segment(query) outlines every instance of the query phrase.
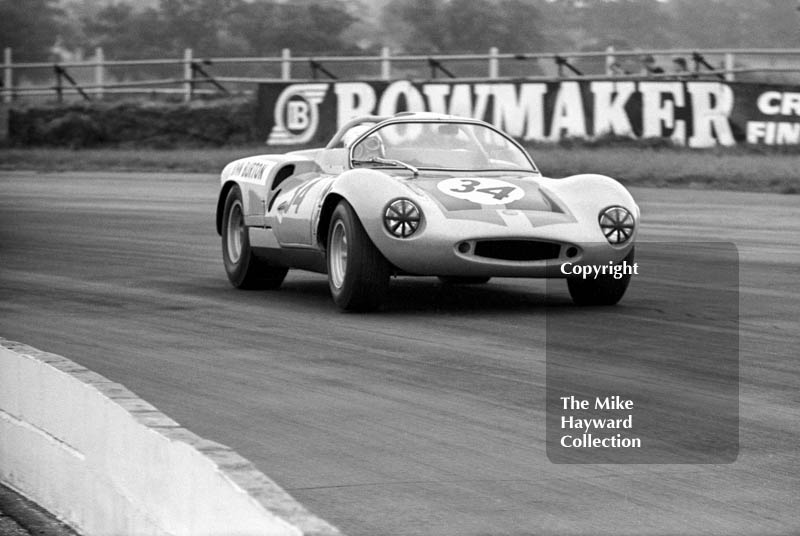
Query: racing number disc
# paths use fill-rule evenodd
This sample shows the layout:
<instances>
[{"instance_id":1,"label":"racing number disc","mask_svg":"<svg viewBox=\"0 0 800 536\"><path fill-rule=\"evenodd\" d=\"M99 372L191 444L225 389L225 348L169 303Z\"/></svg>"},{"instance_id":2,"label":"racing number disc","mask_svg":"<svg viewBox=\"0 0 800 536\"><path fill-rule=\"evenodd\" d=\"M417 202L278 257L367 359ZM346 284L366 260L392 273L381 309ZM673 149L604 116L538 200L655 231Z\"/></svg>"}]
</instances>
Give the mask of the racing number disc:
<instances>
[{"instance_id":1,"label":"racing number disc","mask_svg":"<svg viewBox=\"0 0 800 536\"><path fill-rule=\"evenodd\" d=\"M453 197L483 205L503 205L511 203L524 197L525 193L523 189L509 182L497 179L485 178L451 178L439 182L436 187L442 192Z\"/></svg>"}]
</instances>

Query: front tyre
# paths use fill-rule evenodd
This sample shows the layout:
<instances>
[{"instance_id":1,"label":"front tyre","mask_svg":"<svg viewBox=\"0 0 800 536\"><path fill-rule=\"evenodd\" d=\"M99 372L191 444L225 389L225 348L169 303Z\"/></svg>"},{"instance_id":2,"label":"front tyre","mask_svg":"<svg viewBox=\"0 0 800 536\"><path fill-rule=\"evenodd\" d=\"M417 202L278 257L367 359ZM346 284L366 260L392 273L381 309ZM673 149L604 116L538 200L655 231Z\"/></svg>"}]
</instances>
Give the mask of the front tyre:
<instances>
[{"instance_id":1,"label":"front tyre","mask_svg":"<svg viewBox=\"0 0 800 536\"><path fill-rule=\"evenodd\" d=\"M333 299L337 306L344 311L370 311L378 308L385 299L388 292L390 273L390 265L370 240L353 209L346 201L341 201L332 214L328 233L327 254L328 282Z\"/></svg>"},{"instance_id":2,"label":"front tyre","mask_svg":"<svg viewBox=\"0 0 800 536\"><path fill-rule=\"evenodd\" d=\"M242 289L274 289L279 287L287 274L287 268L269 266L255 256L250 246L247 228L244 223L244 212L241 192L238 186L233 186L226 197L222 222L222 256L227 276L234 287Z\"/></svg>"},{"instance_id":3,"label":"front tyre","mask_svg":"<svg viewBox=\"0 0 800 536\"><path fill-rule=\"evenodd\" d=\"M612 275L602 274L595 279L567 278L567 284L569 292L574 303L580 306L608 306L617 304L626 292L631 278L631 274L623 274L620 279L614 279ZM634 259L634 248L622 261L632 265Z\"/></svg>"}]
</instances>

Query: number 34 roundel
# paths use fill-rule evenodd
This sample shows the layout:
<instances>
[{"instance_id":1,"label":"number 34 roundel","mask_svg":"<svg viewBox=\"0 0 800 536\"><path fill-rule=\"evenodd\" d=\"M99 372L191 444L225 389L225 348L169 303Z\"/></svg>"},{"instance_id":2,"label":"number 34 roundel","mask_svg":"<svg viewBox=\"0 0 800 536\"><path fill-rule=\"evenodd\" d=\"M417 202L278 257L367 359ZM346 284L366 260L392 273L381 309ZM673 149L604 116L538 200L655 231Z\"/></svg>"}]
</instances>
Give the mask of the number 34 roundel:
<instances>
[{"instance_id":1,"label":"number 34 roundel","mask_svg":"<svg viewBox=\"0 0 800 536\"><path fill-rule=\"evenodd\" d=\"M479 179L469 178L454 178L441 181L437 185L438 189L442 192L453 197L484 205L502 205L511 203L520 199L524 196L524 190L516 185L497 179L483 178Z\"/></svg>"}]
</instances>

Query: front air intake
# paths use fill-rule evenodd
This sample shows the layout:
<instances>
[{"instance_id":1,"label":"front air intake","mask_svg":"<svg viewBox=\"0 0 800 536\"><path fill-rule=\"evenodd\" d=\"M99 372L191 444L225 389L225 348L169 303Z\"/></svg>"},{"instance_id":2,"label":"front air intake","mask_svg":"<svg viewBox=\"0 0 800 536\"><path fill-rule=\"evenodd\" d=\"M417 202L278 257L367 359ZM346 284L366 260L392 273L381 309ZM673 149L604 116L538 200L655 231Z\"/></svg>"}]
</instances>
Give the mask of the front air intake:
<instances>
[{"instance_id":1,"label":"front air intake","mask_svg":"<svg viewBox=\"0 0 800 536\"><path fill-rule=\"evenodd\" d=\"M474 255L487 258L511 261L537 261L555 259L559 257L561 247L558 243L526 240L486 240L475 242Z\"/></svg>"}]
</instances>

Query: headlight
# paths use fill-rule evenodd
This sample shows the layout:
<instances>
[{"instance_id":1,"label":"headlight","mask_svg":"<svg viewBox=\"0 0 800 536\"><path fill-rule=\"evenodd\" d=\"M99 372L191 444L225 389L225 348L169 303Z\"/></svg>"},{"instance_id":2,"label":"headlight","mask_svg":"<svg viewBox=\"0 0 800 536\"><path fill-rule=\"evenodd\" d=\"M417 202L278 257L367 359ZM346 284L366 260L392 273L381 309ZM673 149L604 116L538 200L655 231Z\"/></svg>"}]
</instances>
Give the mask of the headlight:
<instances>
[{"instance_id":1,"label":"headlight","mask_svg":"<svg viewBox=\"0 0 800 536\"><path fill-rule=\"evenodd\" d=\"M398 199L388 204L384 212L384 225L388 232L394 236L400 238L407 238L414 234L418 229L421 221L421 211L413 202L407 199Z\"/></svg>"},{"instance_id":2,"label":"headlight","mask_svg":"<svg viewBox=\"0 0 800 536\"><path fill-rule=\"evenodd\" d=\"M602 211L599 216L599 225L604 235L610 244L618 245L627 242L633 235L635 224L634 218L630 211L623 207L619 206L612 206Z\"/></svg>"}]
</instances>

